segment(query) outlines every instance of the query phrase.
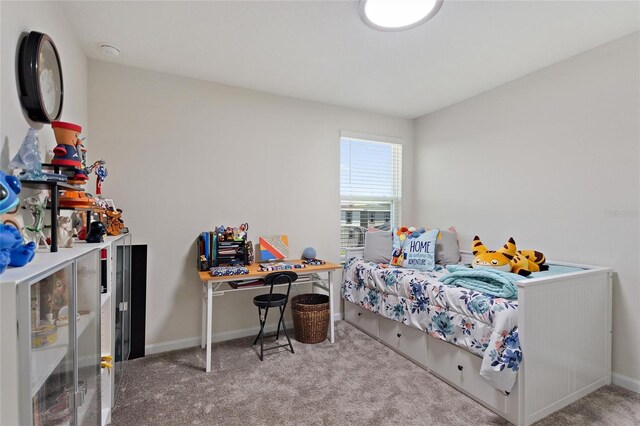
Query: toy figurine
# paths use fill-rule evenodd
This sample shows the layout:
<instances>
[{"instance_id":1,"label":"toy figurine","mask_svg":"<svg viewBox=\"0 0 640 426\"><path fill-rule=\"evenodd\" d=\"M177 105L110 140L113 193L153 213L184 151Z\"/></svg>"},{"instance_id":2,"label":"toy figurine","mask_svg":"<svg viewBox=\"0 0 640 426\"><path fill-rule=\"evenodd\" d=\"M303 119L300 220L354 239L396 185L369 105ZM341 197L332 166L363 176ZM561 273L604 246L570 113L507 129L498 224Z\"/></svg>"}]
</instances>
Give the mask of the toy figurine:
<instances>
[{"instance_id":1,"label":"toy figurine","mask_svg":"<svg viewBox=\"0 0 640 426\"><path fill-rule=\"evenodd\" d=\"M52 161L53 165L72 166L78 169L82 169L82 163L76 147L82 127L76 124L58 121L53 121L51 125L53 129L57 144L53 151L55 155Z\"/></svg>"},{"instance_id":2,"label":"toy figurine","mask_svg":"<svg viewBox=\"0 0 640 426\"><path fill-rule=\"evenodd\" d=\"M83 217L81 213L77 211L73 211L70 217L71 217L71 222L73 230L73 235L74 237L78 237L78 233L81 228L85 225Z\"/></svg>"},{"instance_id":3,"label":"toy figurine","mask_svg":"<svg viewBox=\"0 0 640 426\"><path fill-rule=\"evenodd\" d=\"M44 244L46 248L49 248L43 230L45 207L38 197L30 197L24 200L24 205L31 213L33 220L33 224L30 226L25 226L25 230L33 236L29 239L33 241L37 247L40 243Z\"/></svg>"},{"instance_id":4,"label":"toy figurine","mask_svg":"<svg viewBox=\"0 0 640 426\"><path fill-rule=\"evenodd\" d=\"M58 216L58 243L59 247L72 248L74 241L73 236L74 230L72 226L72 221L70 217L64 216Z\"/></svg>"},{"instance_id":5,"label":"toy figurine","mask_svg":"<svg viewBox=\"0 0 640 426\"><path fill-rule=\"evenodd\" d=\"M55 319L59 319L59 313L61 308L68 305L66 285L62 279L56 274L54 276L54 282L52 291L48 298L49 312Z\"/></svg>"},{"instance_id":6,"label":"toy figurine","mask_svg":"<svg viewBox=\"0 0 640 426\"><path fill-rule=\"evenodd\" d=\"M101 195L101 192L102 184L106 178L108 174L108 170L104 167L105 161L103 160L99 160L99 161L95 163L94 164L98 163L94 170L94 174L95 173L97 177L96 182L96 195Z\"/></svg>"},{"instance_id":7,"label":"toy figurine","mask_svg":"<svg viewBox=\"0 0 640 426\"><path fill-rule=\"evenodd\" d=\"M238 234L236 239L240 241L245 240L246 240L247 234L249 227L248 223L244 223L240 225L239 228Z\"/></svg>"},{"instance_id":8,"label":"toy figurine","mask_svg":"<svg viewBox=\"0 0 640 426\"><path fill-rule=\"evenodd\" d=\"M122 213L121 209L112 210L114 209L107 209L105 212L107 219L107 223L106 230L108 235L115 236L119 235L122 231L124 227L124 223L121 219Z\"/></svg>"},{"instance_id":9,"label":"toy figurine","mask_svg":"<svg viewBox=\"0 0 640 426\"><path fill-rule=\"evenodd\" d=\"M106 234L106 228L102 222L95 221L90 224L86 239L86 243L96 243L103 242L103 235Z\"/></svg>"},{"instance_id":10,"label":"toy figurine","mask_svg":"<svg viewBox=\"0 0 640 426\"><path fill-rule=\"evenodd\" d=\"M37 132L34 128L30 128L27 133L22 144L14 157L9 164L9 167L13 169L23 169L25 173L21 176L24 180L44 180L42 172L42 164L38 144Z\"/></svg>"}]
</instances>

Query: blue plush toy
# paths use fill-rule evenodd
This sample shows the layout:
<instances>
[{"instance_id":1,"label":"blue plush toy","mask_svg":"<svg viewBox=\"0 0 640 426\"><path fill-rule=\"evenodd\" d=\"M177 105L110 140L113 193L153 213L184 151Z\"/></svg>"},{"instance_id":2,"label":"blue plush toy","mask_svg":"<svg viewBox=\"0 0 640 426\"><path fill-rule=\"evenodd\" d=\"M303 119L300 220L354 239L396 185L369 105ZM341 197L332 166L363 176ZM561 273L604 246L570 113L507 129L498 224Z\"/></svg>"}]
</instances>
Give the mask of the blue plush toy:
<instances>
[{"instance_id":1,"label":"blue plush toy","mask_svg":"<svg viewBox=\"0 0 640 426\"><path fill-rule=\"evenodd\" d=\"M4 272L8 266L22 267L32 260L35 254L36 246L34 242L23 244L23 238L18 229L11 225L0 224L0 275ZM8 176L4 173L0 171L0 214L12 210L18 205L19 201L17 194L21 191L21 186L19 180L13 176Z\"/></svg>"},{"instance_id":2,"label":"blue plush toy","mask_svg":"<svg viewBox=\"0 0 640 426\"><path fill-rule=\"evenodd\" d=\"M18 194L21 190L21 185L19 180L15 177L10 175L8 177L4 172L0 171L0 214L13 210L19 203Z\"/></svg>"},{"instance_id":3,"label":"blue plush toy","mask_svg":"<svg viewBox=\"0 0 640 426\"><path fill-rule=\"evenodd\" d=\"M7 266L21 267L27 264L34 258L36 246L33 241L23 245L23 240L19 230L11 225L0 224L0 274L3 273Z\"/></svg>"}]
</instances>

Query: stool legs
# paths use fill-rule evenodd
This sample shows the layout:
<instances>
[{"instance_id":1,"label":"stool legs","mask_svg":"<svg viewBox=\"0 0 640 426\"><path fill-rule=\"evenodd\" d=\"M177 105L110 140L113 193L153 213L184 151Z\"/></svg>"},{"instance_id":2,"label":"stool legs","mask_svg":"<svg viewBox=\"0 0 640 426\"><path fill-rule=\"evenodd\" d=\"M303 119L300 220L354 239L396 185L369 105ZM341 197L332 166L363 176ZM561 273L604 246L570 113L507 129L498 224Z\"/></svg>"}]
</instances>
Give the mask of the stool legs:
<instances>
[{"instance_id":1,"label":"stool legs","mask_svg":"<svg viewBox=\"0 0 640 426\"><path fill-rule=\"evenodd\" d=\"M276 342L279 338L279 333L281 324L283 320L283 315L284 313L282 305L280 308L279 306L280 312L280 316L277 327L276 340ZM284 330L284 325L283 328Z\"/></svg>"},{"instance_id":2,"label":"stool legs","mask_svg":"<svg viewBox=\"0 0 640 426\"><path fill-rule=\"evenodd\" d=\"M258 307L259 318L260 326L260 330L253 343L254 346L260 339L260 350L259 357L261 361L263 360L264 348L264 328L266 324L269 307L267 306L264 312L264 317L262 313L262 309ZM278 321L276 337L276 342L279 338L279 332L281 326L287 340L288 344L266 349L276 349L276 348L289 346L290 352L295 353L291 342L284 324L284 316L286 307L286 303L284 306L279 306L280 316Z\"/></svg>"},{"instance_id":3,"label":"stool legs","mask_svg":"<svg viewBox=\"0 0 640 426\"><path fill-rule=\"evenodd\" d=\"M262 314L262 310L258 307L260 327L260 330L258 335L254 341L253 345L255 345L259 337L260 339L260 352L259 357L261 361L263 360L264 344L264 327L266 323L269 309L269 307L267 306L264 313L264 317Z\"/></svg>"},{"instance_id":4,"label":"stool legs","mask_svg":"<svg viewBox=\"0 0 640 426\"><path fill-rule=\"evenodd\" d=\"M260 337L262 336L263 332L264 324L262 320L262 313L260 308L258 306L259 319L260 325L260 329L259 333L254 341L252 345L255 345Z\"/></svg>"}]
</instances>

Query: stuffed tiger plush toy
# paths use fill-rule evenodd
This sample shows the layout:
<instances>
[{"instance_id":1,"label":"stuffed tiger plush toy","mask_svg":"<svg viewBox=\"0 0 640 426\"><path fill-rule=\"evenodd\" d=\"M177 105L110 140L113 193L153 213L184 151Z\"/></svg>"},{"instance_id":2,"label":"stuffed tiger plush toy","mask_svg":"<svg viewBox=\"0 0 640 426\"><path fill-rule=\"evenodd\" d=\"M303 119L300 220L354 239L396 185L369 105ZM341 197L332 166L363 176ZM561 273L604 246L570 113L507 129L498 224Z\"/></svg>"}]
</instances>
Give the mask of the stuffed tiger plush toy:
<instances>
[{"instance_id":1,"label":"stuffed tiger plush toy","mask_svg":"<svg viewBox=\"0 0 640 426\"><path fill-rule=\"evenodd\" d=\"M546 260L543 253L533 250L517 250L516 244L513 238L510 238L506 244L496 251L488 250L480 240L478 236L475 236L472 243L472 251L475 256L472 263L472 268L492 268L507 272L512 272L523 276L527 276L534 272L548 270L548 265L545 265Z\"/></svg>"}]
</instances>

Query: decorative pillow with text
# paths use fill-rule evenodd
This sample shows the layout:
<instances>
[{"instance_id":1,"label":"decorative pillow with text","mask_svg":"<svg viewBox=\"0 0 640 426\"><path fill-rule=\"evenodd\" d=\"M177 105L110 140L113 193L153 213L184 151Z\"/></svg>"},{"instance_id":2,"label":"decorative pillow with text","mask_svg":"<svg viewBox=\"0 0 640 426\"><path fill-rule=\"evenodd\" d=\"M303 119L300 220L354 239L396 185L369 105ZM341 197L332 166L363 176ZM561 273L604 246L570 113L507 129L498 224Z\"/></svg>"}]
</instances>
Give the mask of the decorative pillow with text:
<instances>
[{"instance_id":1,"label":"decorative pillow with text","mask_svg":"<svg viewBox=\"0 0 640 426\"><path fill-rule=\"evenodd\" d=\"M391 264L397 266L425 271L435 270L435 258L436 240L439 233L439 229L433 229L426 231L422 228L418 230L410 230L411 228L402 227L394 230L393 250Z\"/></svg>"}]
</instances>

